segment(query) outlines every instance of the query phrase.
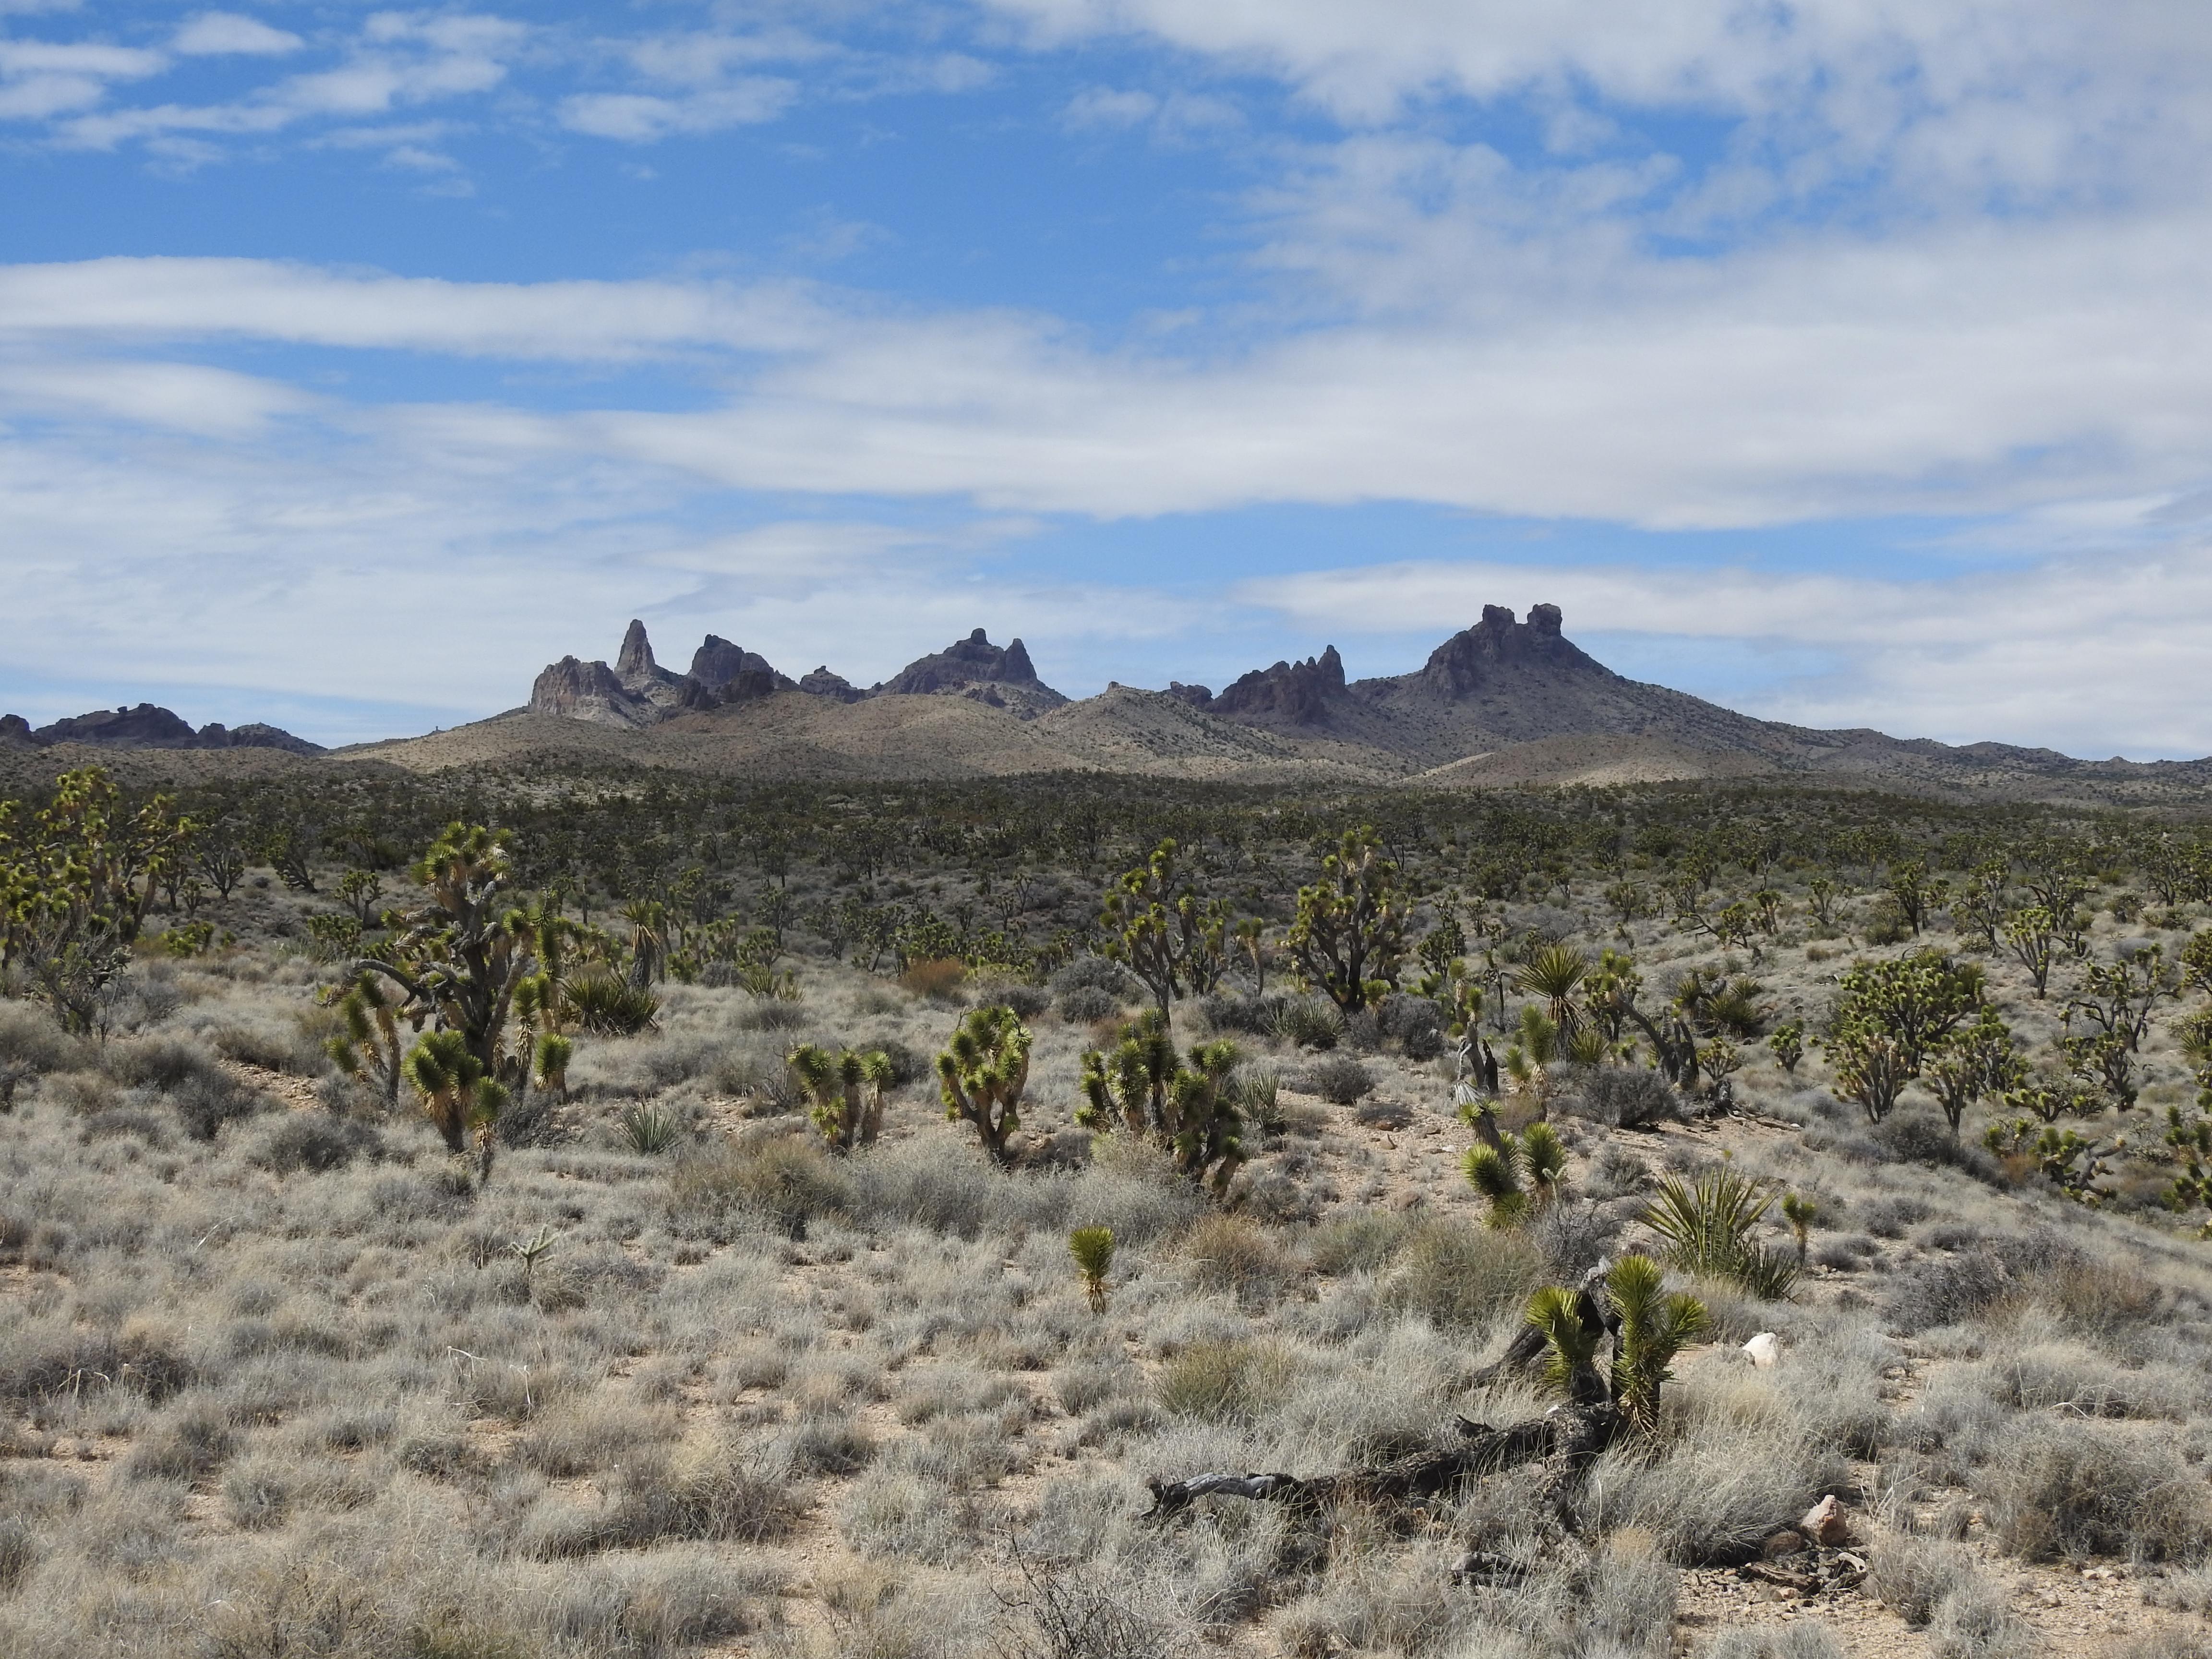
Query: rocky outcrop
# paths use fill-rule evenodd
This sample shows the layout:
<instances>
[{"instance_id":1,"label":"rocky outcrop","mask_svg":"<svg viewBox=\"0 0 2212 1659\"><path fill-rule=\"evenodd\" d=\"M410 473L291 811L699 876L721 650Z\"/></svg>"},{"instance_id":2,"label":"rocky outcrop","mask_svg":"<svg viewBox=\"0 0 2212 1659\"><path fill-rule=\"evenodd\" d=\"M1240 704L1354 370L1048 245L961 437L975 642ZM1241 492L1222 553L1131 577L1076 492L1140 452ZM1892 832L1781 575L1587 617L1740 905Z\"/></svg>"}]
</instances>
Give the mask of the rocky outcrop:
<instances>
[{"instance_id":1,"label":"rocky outcrop","mask_svg":"<svg viewBox=\"0 0 2212 1659\"><path fill-rule=\"evenodd\" d=\"M693 656L689 676L709 690L720 691L734 682L744 681L747 688L743 696L762 695L757 688L764 684L777 689L791 689L793 683L777 672L765 658L711 633Z\"/></svg>"},{"instance_id":2,"label":"rocky outcrop","mask_svg":"<svg viewBox=\"0 0 2212 1659\"><path fill-rule=\"evenodd\" d=\"M526 709L531 713L625 727L650 724L660 715L655 706L632 691L604 660L584 661L569 654L542 670L533 684Z\"/></svg>"},{"instance_id":3,"label":"rocky outcrop","mask_svg":"<svg viewBox=\"0 0 2212 1659\"><path fill-rule=\"evenodd\" d=\"M967 638L939 653L911 663L897 675L872 689L870 696L955 695L969 696L1030 719L1068 702L1065 696L1039 679L1024 643L1018 637L1004 647L994 646L980 627Z\"/></svg>"},{"instance_id":4,"label":"rocky outcrop","mask_svg":"<svg viewBox=\"0 0 2212 1659\"><path fill-rule=\"evenodd\" d=\"M855 687L842 676L834 673L824 665L800 678L797 684L799 690L810 695L830 698L842 702L854 702L864 698L869 694Z\"/></svg>"},{"instance_id":5,"label":"rocky outcrop","mask_svg":"<svg viewBox=\"0 0 2212 1659\"><path fill-rule=\"evenodd\" d=\"M1320 656L1300 662L1279 661L1268 669L1249 672L1206 703L1186 695L1186 700L1226 717L1267 726L1311 726L1328 723L1332 703L1342 698L1347 688L1341 658L1332 644ZM1182 688L1185 694L1204 688Z\"/></svg>"},{"instance_id":6,"label":"rocky outcrop","mask_svg":"<svg viewBox=\"0 0 2212 1659\"><path fill-rule=\"evenodd\" d=\"M123 749L197 750L264 748L310 757L325 752L323 747L265 723L252 722L233 729L216 722L196 729L170 709L143 702L138 705L70 717L33 730L18 715L0 716L0 744L44 747L67 743Z\"/></svg>"},{"instance_id":7,"label":"rocky outcrop","mask_svg":"<svg viewBox=\"0 0 2212 1659\"><path fill-rule=\"evenodd\" d=\"M1557 672L1595 673L1610 678L1610 672L1562 636L1562 613L1557 605L1540 604L1531 607L1527 623L1517 623L1510 608L1486 605L1479 622L1437 647L1422 669L1397 680L1407 688L1449 701L1477 695L1504 665L1524 665Z\"/></svg>"}]
</instances>

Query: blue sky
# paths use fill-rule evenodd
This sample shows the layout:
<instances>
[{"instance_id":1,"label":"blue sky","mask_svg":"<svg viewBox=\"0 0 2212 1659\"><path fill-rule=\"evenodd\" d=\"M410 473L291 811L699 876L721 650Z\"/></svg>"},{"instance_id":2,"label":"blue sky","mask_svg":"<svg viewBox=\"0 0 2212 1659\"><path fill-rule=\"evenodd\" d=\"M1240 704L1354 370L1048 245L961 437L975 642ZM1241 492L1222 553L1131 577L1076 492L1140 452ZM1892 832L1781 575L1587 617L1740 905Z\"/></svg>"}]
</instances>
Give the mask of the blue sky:
<instances>
[{"instance_id":1,"label":"blue sky","mask_svg":"<svg viewBox=\"0 0 2212 1659\"><path fill-rule=\"evenodd\" d=\"M0 705L39 720L149 696L197 720L269 719L330 742L410 732L510 707L554 655L609 655L633 614L677 661L711 629L799 673L822 661L865 684L977 625L1026 639L1046 678L1069 691L1205 679L1337 643L1354 674L1401 672L1487 603L1563 605L1569 632L1613 665L1779 719L2148 757L2212 752L2200 665L2212 613L2212 325L2205 321L2212 15L2172 3L1974 0L951 0L926 4L657 3L429 9L285 3L234 10L0 0Z\"/></svg>"}]
</instances>

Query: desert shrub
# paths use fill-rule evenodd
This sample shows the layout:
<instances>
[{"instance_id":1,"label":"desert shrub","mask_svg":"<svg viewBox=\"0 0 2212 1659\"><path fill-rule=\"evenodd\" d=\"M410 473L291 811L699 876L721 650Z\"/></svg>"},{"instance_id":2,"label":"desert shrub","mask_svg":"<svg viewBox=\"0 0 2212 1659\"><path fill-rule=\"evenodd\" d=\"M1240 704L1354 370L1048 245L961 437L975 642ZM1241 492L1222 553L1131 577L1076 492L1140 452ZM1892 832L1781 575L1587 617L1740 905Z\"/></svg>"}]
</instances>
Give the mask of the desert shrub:
<instances>
[{"instance_id":1,"label":"desert shrub","mask_svg":"<svg viewBox=\"0 0 2212 1659\"><path fill-rule=\"evenodd\" d=\"M1765 1300L1786 1299L1800 1269L1795 1256L1773 1251L1754 1242L1754 1231L1772 1201L1772 1192L1725 1165L1706 1169L1689 1182L1668 1176L1640 1218L1667 1240L1668 1261L1683 1271L1726 1280Z\"/></svg>"},{"instance_id":2,"label":"desert shrub","mask_svg":"<svg viewBox=\"0 0 2212 1659\"><path fill-rule=\"evenodd\" d=\"M1372 1009L1360 1008L1343 1015L1340 1042L1359 1053L1375 1053L1382 1048L1382 1032L1379 1018Z\"/></svg>"},{"instance_id":3,"label":"desert shrub","mask_svg":"<svg viewBox=\"0 0 2212 1659\"><path fill-rule=\"evenodd\" d=\"M659 1000L647 989L635 987L604 968L590 968L572 976L563 988L566 999L579 1026L586 1032L599 1036L636 1036L652 1027L659 1011Z\"/></svg>"},{"instance_id":4,"label":"desert shrub","mask_svg":"<svg viewBox=\"0 0 2212 1659\"><path fill-rule=\"evenodd\" d=\"M1762 1391L1746 1394L1741 1382L1718 1382L1678 1381L1663 1407L1679 1426L1658 1444L1620 1447L1605 1455L1592 1479L1592 1492L1603 1491L1607 1524L1642 1528L1655 1535L1673 1559L1689 1565L1738 1562L1756 1555L1765 1538L1802 1512L1846 1472L1838 1449L1823 1443L1788 1406Z\"/></svg>"},{"instance_id":5,"label":"desert shrub","mask_svg":"<svg viewBox=\"0 0 2212 1659\"><path fill-rule=\"evenodd\" d=\"M1647 1165L1626 1148L1608 1143L1599 1150L1584 1180L1584 1190L1598 1200L1629 1196L1648 1190L1654 1179Z\"/></svg>"},{"instance_id":6,"label":"desert shrub","mask_svg":"<svg viewBox=\"0 0 2212 1659\"><path fill-rule=\"evenodd\" d=\"M783 999L770 999L754 1003L740 1011L732 1022L740 1030L768 1032L786 1032L801 1030L813 1022L813 1017L802 1003Z\"/></svg>"},{"instance_id":7,"label":"desert shrub","mask_svg":"<svg viewBox=\"0 0 2212 1659\"><path fill-rule=\"evenodd\" d=\"M1983 1180L1995 1181L2000 1170L1996 1159L1981 1146L1954 1139L1944 1121L1922 1110L1896 1112L1867 1132L1868 1137L1890 1161L1960 1170Z\"/></svg>"},{"instance_id":8,"label":"desert shrub","mask_svg":"<svg viewBox=\"0 0 2212 1659\"><path fill-rule=\"evenodd\" d=\"M624 1465L613 1499L525 1537L525 1547L532 1554L550 1557L588 1554L609 1548L648 1545L665 1540L758 1543L785 1536L805 1512L800 1493L789 1481L757 1473L734 1446L699 1450L682 1462L672 1462L647 1453Z\"/></svg>"},{"instance_id":9,"label":"desert shrub","mask_svg":"<svg viewBox=\"0 0 2212 1659\"><path fill-rule=\"evenodd\" d=\"M1091 987L1079 987L1061 994L1057 1004L1062 1018L1070 1024L1088 1025L1109 1018L1118 1012L1121 1005L1109 992Z\"/></svg>"},{"instance_id":10,"label":"desert shrub","mask_svg":"<svg viewBox=\"0 0 2212 1659\"><path fill-rule=\"evenodd\" d=\"M152 1435L138 1440L124 1462L124 1472L133 1479L179 1480L190 1484L204 1479L230 1458L237 1449L236 1437L211 1405L199 1405L185 1410Z\"/></svg>"},{"instance_id":11,"label":"desert shrub","mask_svg":"<svg viewBox=\"0 0 2212 1659\"><path fill-rule=\"evenodd\" d=\"M776 1136L698 1152L678 1162L670 1182L670 1205L672 1217L685 1223L712 1227L747 1221L767 1224L793 1237L802 1236L810 1220L842 1211L850 1201L850 1190L840 1166L810 1141L795 1136Z\"/></svg>"},{"instance_id":12,"label":"desert shrub","mask_svg":"<svg viewBox=\"0 0 2212 1659\"><path fill-rule=\"evenodd\" d=\"M1289 1355L1273 1344L1243 1339L1196 1342L1169 1359L1160 1370L1155 1389L1161 1407L1170 1413L1220 1422L1252 1422L1281 1401L1289 1393L1295 1367Z\"/></svg>"},{"instance_id":13,"label":"desert shrub","mask_svg":"<svg viewBox=\"0 0 2212 1659\"><path fill-rule=\"evenodd\" d=\"M102 1058L102 1070L122 1085L170 1094L191 1083L224 1083L228 1079L213 1057L198 1045L174 1038L154 1037L112 1046Z\"/></svg>"},{"instance_id":14,"label":"desert shrub","mask_svg":"<svg viewBox=\"0 0 2212 1659\"><path fill-rule=\"evenodd\" d=\"M266 1097L218 1072L212 1076L193 1076L170 1091L167 1097L190 1137L203 1141L213 1141L225 1124L258 1114L269 1106Z\"/></svg>"},{"instance_id":15,"label":"desert shrub","mask_svg":"<svg viewBox=\"0 0 2212 1659\"><path fill-rule=\"evenodd\" d=\"M282 1030L235 1024L216 1026L207 1035L209 1042L221 1057L264 1069L307 1078L318 1078L329 1069L327 1056L321 1044L295 1024Z\"/></svg>"},{"instance_id":16,"label":"desert shrub","mask_svg":"<svg viewBox=\"0 0 2212 1659\"><path fill-rule=\"evenodd\" d=\"M2005 1549L2030 1560L2121 1555L2139 1561L2196 1560L2212 1547L2212 1489L2169 1443L2102 1426L2062 1421L2031 1420L2005 1437L1997 1455L1983 1476L1990 1524Z\"/></svg>"},{"instance_id":17,"label":"desert shrub","mask_svg":"<svg viewBox=\"0 0 2212 1659\"><path fill-rule=\"evenodd\" d=\"M1733 1628L1723 1630L1703 1652L1702 1659L1844 1659L1844 1651L1832 1631L1824 1623L1802 1622Z\"/></svg>"},{"instance_id":18,"label":"desert shrub","mask_svg":"<svg viewBox=\"0 0 2212 1659\"><path fill-rule=\"evenodd\" d=\"M94 1112L81 1118L79 1127L80 1139L86 1142L128 1135L137 1136L150 1147L161 1148L170 1145L167 1124L153 1112L132 1107L118 1107Z\"/></svg>"},{"instance_id":19,"label":"desert shrub","mask_svg":"<svg viewBox=\"0 0 2212 1659\"><path fill-rule=\"evenodd\" d=\"M0 1066L19 1067L27 1073L42 1075L88 1063L90 1045L62 1031L53 1020L21 1004L0 1001Z\"/></svg>"},{"instance_id":20,"label":"desert shrub","mask_svg":"<svg viewBox=\"0 0 2212 1659\"><path fill-rule=\"evenodd\" d=\"M1237 1066L1230 1083L1231 1097L1247 1122L1264 1134L1280 1134L1286 1127L1279 1097L1281 1076L1272 1066L1248 1063Z\"/></svg>"},{"instance_id":21,"label":"desert shrub","mask_svg":"<svg viewBox=\"0 0 2212 1659\"><path fill-rule=\"evenodd\" d=\"M1284 999L1268 1020L1268 1033L1279 1041L1294 1047L1320 1050L1333 1049L1343 1037L1346 1025L1342 1015L1327 1000L1307 996Z\"/></svg>"},{"instance_id":22,"label":"desert shrub","mask_svg":"<svg viewBox=\"0 0 2212 1659\"><path fill-rule=\"evenodd\" d=\"M1929 1649L1936 1659L2007 1659L2036 1651L2042 1645L2037 1630L2014 1611L2003 1590L1977 1574L1943 1599L1930 1619L1928 1633Z\"/></svg>"},{"instance_id":23,"label":"desert shrub","mask_svg":"<svg viewBox=\"0 0 2212 1659\"><path fill-rule=\"evenodd\" d=\"M1015 983L994 986L987 998L981 1000L983 1006L1000 1006L1009 1007L1024 1021L1032 1021L1042 1015L1052 1005L1052 995L1043 988L1025 984Z\"/></svg>"},{"instance_id":24,"label":"desert shrub","mask_svg":"<svg viewBox=\"0 0 2212 1659\"><path fill-rule=\"evenodd\" d=\"M1656 1071L1636 1067L1607 1066L1578 1066L1568 1067L1565 1085L1555 1103L1560 1111L1621 1128L1641 1127L1657 1121L1679 1120L1683 1115L1681 1101L1671 1085Z\"/></svg>"},{"instance_id":25,"label":"desert shrub","mask_svg":"<svg viewBox=\"0 0 2212 1659\"><path fill-rule=\"evenodd\" d=\"M1424 1316L1440 1328L1465 1328L1485 1323L1507 1310L1519 1308L1548 1275L1548 1265L1540 1249L1519 1232L1479 1230L1464 1223L1435 1220L1418 1224L1401 1249L1383 1285L1384 1299L1389 1305Z\"/></svg>"},{"instance_id":26,"label":"desert shrub","mask_svg":"<svg viewBox=\"0 0 2212 1659\"><path fill-rule=\"evenodd\" d=\"M780 1115L799 1112L805 1104L805 1097L781 1053L768 1054L748 1048L725 1054L710 1079L717 1093L748 1099L751 1115Z\"/></svg>"},{"instance_id":27,"label":"desert shrub","mask_svg":"<svg viewBox=\"0 0 2212 1659\"><path fill-rule=\"evenodd\" d=\"M816 1413L804 1417L777 1441L775 1449L786 1468L797 1474L841 1476L854 1474L873 1460L877 1443L863 1425L848 1416Z\"/></svg>"},{"instance_id":28,"label":"desert shrub","mask_svg":"<svg viewBox=\"0 0 2212 1659\"><path fill-rule=\"evenodd\" d=\"M248 1531L269 1530L284 1524L293 1502L290 1486L281 1469L266 1461L258 1461L227 1473L221 1491L225 1516L234 1528Z\"/></svg>"},{"instance_id":29,"label":"desert shrub","mask_svg":"<svg viewBox=\"0 0 2212 1659\"><path fill-rule=\"evenodd\" d=\"M1884 1304L1885 1317L1891 1328L1905 1335L1978 1317L2019 1292L2011 1273L1994 1250L1982 1249L1918 1263L1897 1279Z\"/></svg>"},{"instance_id":30,"label":"desert shrub","mask_svg":"<svg viewBox=\"0 0 2212 1659\"><path fill-rule=\"evenodd\" d=\"M1349 1211L1332 1218L1316 1231L1310 1251L1316 1272L1334 1277L1353 1271L1378 1272L1395 1256L1414 1230L1414 1221L1402 1212L1364 1208Z\"/></svg>"},{"instance_id":31,"label":"desert shrub","mask_svg":"<svg viewBox=\"0 0 2212 1659\"><path fill-rule=\"evenodd\" d=\"M935 1001L948 1002L956 1001L969 972L965 963L954 958L917 960L897 976L900 986L912 994Z\"/></svg>"},{"instance_id":32,"label":"desert shrub","mask_svg":"<svg viewBox=\"0 0 2212 1659\"><path fill-rule=\"evenodd\" d=\"M1078 956L1050 977L1049 988L1060 998L1079 990L1102 991L1119 1001L1134 998L1139 988L1134 978L1123 967L1108 958L1094 955Z\"/></svg>"},{"instance_id":33,"label":"desert shrub","mask_svg":"<svg viewBox=\"0 0 2212 1659\"><path fill-rule=\"evenodd\" d=\"M345 1167L362 1156L378 1162L386 1155L382 1135L373 1125L316 1113L290 1113L265 1136L250 1160L283 1176L303 1170L321 1174Z\"/></svg>"},{"instance_id":34,"label":"desert shrub","mask_svg":"<svg viewBox=\"0 0 2212 1659\"><path fill-rule=\"evenodd\" d=\"M1351 1106L1374 1090L1374 1079L1364 1065L1349 1055L1332 1054L1315 1063L1301 1075L1302 1090L1340 1106Z\"/></svg>"},{"instance_id":35,"label":"desert shrub","mask_svg":"<svg viewBox=\"0 0 2212 1659\"><path fill-rule=\"evenodd\" d=\"M1959 1546L1903 1534L1885 1532L1876 1540L1871 1553L1869 1587L1878 1600L1899 1615L1910 1627L1926 1626L1947 1597L1974 1583L1978 1575L1972 1553Z\"/></svg>"},{"instance_id":36,"label":"desert shrub","mask_svg":"<svg viewBox=\"0 0 2212 1659\"><path fill-rule=\"evenodd\" d=\"M1206 1289L1230 1293L1248 1306L1265 1305L1297 1280L1302 1268L1272 1232L1243 1216L1216 1214L1201 1218L1182 1239L1180 1249L1191 1264L1193 1279Z\"/></svg>"},{"instance_id":37,"label":"desert shrub","mask_svg":"<svg viewBox=\"0 0 2212 1659\"><path fill-rule=\"evenodd\" d=\"M1441 1049L1442 1031L1449 1021L1444 1007L1434 999L1396 992L1387 996L1376 1012L1382 1035L1406 1044L1408 1055L1415 1059L1433 1058ZM1414 1042L1433 1033L1437 1043L1424 1054L1414 1052Z\"/></svg>"},{"instance_id":38,"label":"desert shrub","mask_svg":"<svg viewBox=\"0 0 2212 1659\"><path fill-rule=\"evenodd\" d=\"M1272 1023L1285 1000L1280 997L1247 997L1229 990L1217 990L1202 999L1200 1010L1210 1030L1218 1035L1271 1036Z\"/></svg>"},{"instance_id":39,"label":"desert shrub","mask_svg":"<svg viewBox=\"0 0 2212 1659\"><path fill-rule=\"evenodd\" d=\"M873 1051L882 1054L890 1065L889 1086L895 1088L907 1086L932 1073L928 1058L895 1037L884 1036L867 1039L855 1045L863 1053Z\"/></svg>"},{"instance_id":40,"label":"desert shrub","mask_svg":"<svg viewBox=\"0 0 2212 1659\"><path fill-rule=\"evenodd\" d=\"M1879 1196L1858 1206L1856 1218L1865 1231L1881 1238L1896 1239L1903 1238L1911 1228L1933 1213L1929 1204L1911 1196Z\"/></svg>"}]
</instances>

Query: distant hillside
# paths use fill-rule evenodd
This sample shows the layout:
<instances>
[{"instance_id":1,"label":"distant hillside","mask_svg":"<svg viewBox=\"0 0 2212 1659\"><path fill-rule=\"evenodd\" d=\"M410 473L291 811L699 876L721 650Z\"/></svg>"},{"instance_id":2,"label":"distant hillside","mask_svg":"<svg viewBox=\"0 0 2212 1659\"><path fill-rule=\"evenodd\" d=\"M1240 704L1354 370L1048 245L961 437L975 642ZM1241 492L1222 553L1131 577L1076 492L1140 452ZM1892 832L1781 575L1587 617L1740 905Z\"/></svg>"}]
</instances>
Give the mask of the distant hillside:
<instances>
[{"instance_id":1,"label":"distant hillside","mask_svg":"<svg viewBox=\"0 0 2212 1659\"><path fill-rule=\"evenodd\" d=\"M1613 672L1569 641L1557 607L1538 605L1523 621L1494 605L1406 674L1348 682L1335 649L1248 672L1221 690L1175 682L1162 692L1119 686L1073 702L1043 682L1020 640L996 647L980 630L864 690L823 665L793 680L761 653L708 633L682 675L659 665L642 623L631 622L613 664L566 656L542 672L524 708L424 737L354 747L328 757L270 727L191 728L150 705L40 730L0 721L0 782L51 775L74 755L132 756L131 775L255 774L280 756L291 764L380 762L422 771L612 760L759 781L940 779L1077 770L1288 786L1309 781L1484 788L1762 779L1976 799L2190 806L2212 802L2212 762L2092 762L1995 743L1956 746L1861 730L1826 731L1771 722Z\"/></svg>"}]
</instances>

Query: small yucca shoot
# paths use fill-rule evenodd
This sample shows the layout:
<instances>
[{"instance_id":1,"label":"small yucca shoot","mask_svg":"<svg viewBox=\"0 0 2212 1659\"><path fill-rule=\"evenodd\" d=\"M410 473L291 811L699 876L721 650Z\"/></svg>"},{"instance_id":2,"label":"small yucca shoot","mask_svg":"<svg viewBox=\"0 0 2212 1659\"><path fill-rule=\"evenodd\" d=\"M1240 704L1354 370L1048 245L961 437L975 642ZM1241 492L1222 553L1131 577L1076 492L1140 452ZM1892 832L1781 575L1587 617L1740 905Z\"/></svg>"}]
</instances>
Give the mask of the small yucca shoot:
<instances>
[{"instance_id":1,"label":"small yucca shoot","mask_svg":"<svg viewBox=\"0 0 2212 1659\"><path fill-rule=\"evenodd\" d=\"M1070 1248L1084 1281L1093 1311L1103 1312L1107 1305L1107 1277L1110 1271L1115 1253L1115 1238L1109 1227L1092 1226L1076 1229L1070 1235Z\"/></svg>"},{"instance_id":2,"label":"small yucca shoot","mask_svg":"<svg viewBox=\"0 0 2212 1659\"><path fill-rule=\"evenodd\" d=\"M1794 1193L1785 1195L1782 1203L1783 1214L1795 1234L1798 1258L1802 1262L1808 1253L1810 1231L1817 1218L1818 1206L1813 1200Z\"/></svg>"},{"instance_id":3,"label":"small yucca shoot","mask_svg":"<svg viewBox=\"0 0 2212 1659\"><path fill-rule=\"evenodd\" d=\"M1468 1181L1489 1203L1489 1225L1500 1231L1516 1225L1527 1212L1528 1199L1519 1181L1517 1147L1513 1137L1505 1136L1504 1151L1482 1146L1470 1148L1463 1158L1463 1169Z\"/></svg>"}]
</instances>

